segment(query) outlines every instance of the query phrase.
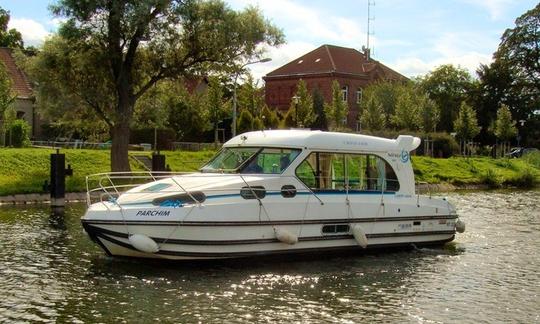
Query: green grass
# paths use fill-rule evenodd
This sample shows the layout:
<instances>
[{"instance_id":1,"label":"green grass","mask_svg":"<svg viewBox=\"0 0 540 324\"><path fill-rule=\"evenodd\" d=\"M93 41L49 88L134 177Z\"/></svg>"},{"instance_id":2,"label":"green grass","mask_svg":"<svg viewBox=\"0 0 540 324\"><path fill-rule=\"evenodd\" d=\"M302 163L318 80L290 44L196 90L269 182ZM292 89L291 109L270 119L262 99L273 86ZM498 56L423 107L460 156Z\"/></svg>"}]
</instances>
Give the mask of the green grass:
<instances>
[{"instance_id":1,"label":"green grass","mask_svg":"<svg viewBox=\"0 0 540 324\"><path fill-rule=\"evenodd\" d=\"M416 180L431 183L450 183L455 185L484 184L493 187L504 186L504 185L528 187L535 184L540 176L540 166L529 163L523 159L494 159L486 157L468 158L454 157L446 159L435 159L426 157L416 156L413 159L413 164Z\"/></svg>"},{"instance_id":2,"label":"green grass","mask_svg":"<svg viewBox=\"0 0 540 324\"><path fill-rule=\"evenodd\" d=\"M24 148L20 149L10 148L0 148L0 196L12 194L29 193L44 193L43 186L45 180L49 181L50 155L55 150L49 149L42 149ZM60 152L66 154L66 164L70 164L73 170L73 176L66 178L66 192L86 191L85 176L92 174L110 171L110 152L106 150L79 150L65 149ZM210 151L200 152L162 152L166 157L166 162L170 167L172 171L193 171L213 156L214 152ZM145 169L130 158L132 171L141 171ZM141 152L133 152L138 155L147 154L149 157L151 153Z\"/></svg>"},{"instance_id":3,"label":"green grass","mask_svg":"<svg viewBox=\"0 0 540 324\"><path fill-rule=\"evenodd\" d=\"M438 159L417 156L413 157L413 164L416 180L431 183L450 183L455 185L474 184L485 184L492 187L505 186L515 186L526 187L537 184L540 176L540 156L532 155L525 159L458 158ZM49 179L50 154L55 150L26 148L20 149L2 149L0 151L0 196L21 193L44 193L43 186L44 181ZM67 149L60 151L66 154L66 162L71 164L75 175L67 178L66 187L67 192L85 191L85 176L91 174L110 171L110 162L109 151L103 150L80 150ZM166 162L170 167L172 171L194 171L213 156L214 151L188 152L168 151L163 153L166 157ZM131 159L132 171L144 169ZM135 152L139 154L152 154L145 152Z\"/></svg>"}]
</instances>

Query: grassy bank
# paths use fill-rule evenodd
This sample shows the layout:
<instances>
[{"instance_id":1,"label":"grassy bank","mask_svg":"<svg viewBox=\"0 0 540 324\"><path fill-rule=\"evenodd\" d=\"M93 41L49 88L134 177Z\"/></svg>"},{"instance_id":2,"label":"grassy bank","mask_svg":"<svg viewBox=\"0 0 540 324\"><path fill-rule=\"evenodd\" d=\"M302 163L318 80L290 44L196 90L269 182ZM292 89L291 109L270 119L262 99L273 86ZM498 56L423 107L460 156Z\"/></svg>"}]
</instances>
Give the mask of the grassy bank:
<instances>
[{"instance_id":1,"label":"grassy bank","mask_svg":"<svg viewBox=\"0 0 540 324\"><path fill-rule=\"evenodd\" d=\"M540 176L540 156L530 159L515 159L465 158L433 159L419 156L412 159L417 181L424 181L430 183L450 183L456 185L486 184L491 187L508 186L526 187L539 180ZM49 155L55 151L46 149L31 149L0 149L0 196L21 193L37 193L44 192L43 187L44 181L49 179ZM66 160L72 167L75 175L67 178L66 190L72 192L85 190L85 175L109 171L110 162L109 151L93 150L62 150L66 155ZM163 152L166 156L166 160L173 171L194 171L214 154L210 150L202 152ZM132 170L143 170L142 166L132 160L131 164Z\"/></svg>"}]
</instances>

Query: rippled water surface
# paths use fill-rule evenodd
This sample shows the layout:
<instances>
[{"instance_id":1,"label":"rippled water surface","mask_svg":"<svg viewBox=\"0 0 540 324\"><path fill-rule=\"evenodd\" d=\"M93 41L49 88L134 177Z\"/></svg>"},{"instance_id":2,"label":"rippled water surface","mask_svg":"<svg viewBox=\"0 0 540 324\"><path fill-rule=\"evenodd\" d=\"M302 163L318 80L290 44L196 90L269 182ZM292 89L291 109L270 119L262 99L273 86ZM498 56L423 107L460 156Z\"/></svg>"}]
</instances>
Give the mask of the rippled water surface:
<instances>
[{"instance_id":1,"label":"rippled water surface","mask_svg":"<svg viewBox=\"0 0 540 324\"><path fill-rule=\"evenodd\" d=\"M50 217L48 206L0 207L0 321L111 322L146 322L157 320L168 322L374 322L521 322L525 323L540 322L540 191L518 192L481 192L450 194L449 198L467 224L467 231L443 248L341 257L326 257L322 260L290 260L264 259L211 264L168 263L164 264L111 259L82 234L79 218L84 211L84 205L69 205L64 217Z\"/></svg>"}]
</instances>

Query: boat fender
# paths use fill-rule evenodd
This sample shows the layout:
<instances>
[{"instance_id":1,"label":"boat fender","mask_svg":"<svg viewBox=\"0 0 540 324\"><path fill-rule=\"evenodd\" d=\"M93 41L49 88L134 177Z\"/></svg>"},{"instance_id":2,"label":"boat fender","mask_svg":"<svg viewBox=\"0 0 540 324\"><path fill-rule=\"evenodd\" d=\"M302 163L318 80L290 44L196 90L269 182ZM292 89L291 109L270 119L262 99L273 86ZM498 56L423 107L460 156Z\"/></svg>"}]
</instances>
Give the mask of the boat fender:
<instances>
[{"instance_id":1,"label":"boat fender","mask_svg":"<svg viewBox=\"0 0 540 324\"><path fill-rule=\"evenodd\" d=\"M356 241L361 247L365 249L366 248L368 244L368 240L366 235L364 231L360 225L353 225L352 230L353 235Z\"/></svg>"},{"instance_id":2,"label":"boat fender","mask_svg":"<svg viewBox=\"0 0 540 324\"><path fill-rule=\"evenodd\" d=\"M142 252L149 253L155 253L159 251L159 247L158 245L154 240L147 236L142 234L134 234L129 236L129 241L133 247Z\"/></svg>"},{"instance_id":3,"label":"boat fender","mask_svg":"<svg viewBox=\"0 0 540 324\"><path fill-rule=\"evenodd\" d=\"M298 243L298 236L284 229L276 228L274 230L277 239L282 242L288 244L292 245Z\"/></svg>"},{"instance_id":4,"label":"boat fender","mask_svg":"<svg viewBox=\"0 0 540 324\"><path fill-rule=\"evenodd\" d=\"M465 222L461 221L463 220L458 219L455 224L455 228L457 232L461 233L465 232L466 227Z\"/></svg>"}]
</instances>

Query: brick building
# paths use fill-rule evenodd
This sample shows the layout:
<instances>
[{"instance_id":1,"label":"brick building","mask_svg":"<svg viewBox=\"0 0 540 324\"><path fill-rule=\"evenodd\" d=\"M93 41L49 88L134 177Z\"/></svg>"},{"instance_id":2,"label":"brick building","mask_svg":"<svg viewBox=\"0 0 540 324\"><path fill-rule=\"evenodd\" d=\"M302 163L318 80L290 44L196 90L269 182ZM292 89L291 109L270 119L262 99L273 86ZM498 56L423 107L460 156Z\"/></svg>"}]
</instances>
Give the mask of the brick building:
<instances>
[{"instance_id":1,"label":"brick building","mask_svg":"<svg viewBox=\"0 0 540 324\"><path fill-rule=\"evenodd\" d=\"M10 76L12 83L12 88L13 92L16 97L14 104L15 109L18 119L23 119L30 125L31 129L30 137L36 138L40 133L40 124L41 122L35 110L35 99L32 88L29 81L23 71L17 66L14 58L12 49L3 47L0 47L0 61L4 66L8 75ZM0 120L4 117L0 116Z\"/></svg>"},{"instance_id":2,"label":"brick building","mask_svg":"<svg viewBox=\"0 0 540 324\"><path fill-rule=\"evenodd\" d=\"M317 88L323 96L326 102L331 102L333 80L337 80L341 87L343 100L349 104L348 126L355 130L359 106L362 96L362 89L371 83L381 80L402 81L408 78L369 57L369 52L363 53L355 49L329 45L323 45L318 48L288 63L264 76L265 86L265 102L270 107L276 108L285 112L290 106L292 98L295 94L298 81L302 79L306 82L308 90L312 92Z\"/></svg>"}]
</instances>

